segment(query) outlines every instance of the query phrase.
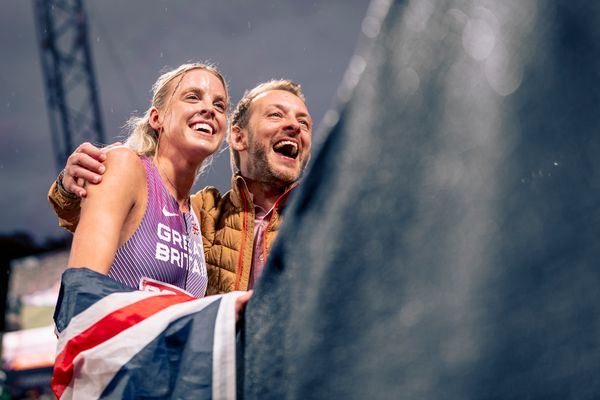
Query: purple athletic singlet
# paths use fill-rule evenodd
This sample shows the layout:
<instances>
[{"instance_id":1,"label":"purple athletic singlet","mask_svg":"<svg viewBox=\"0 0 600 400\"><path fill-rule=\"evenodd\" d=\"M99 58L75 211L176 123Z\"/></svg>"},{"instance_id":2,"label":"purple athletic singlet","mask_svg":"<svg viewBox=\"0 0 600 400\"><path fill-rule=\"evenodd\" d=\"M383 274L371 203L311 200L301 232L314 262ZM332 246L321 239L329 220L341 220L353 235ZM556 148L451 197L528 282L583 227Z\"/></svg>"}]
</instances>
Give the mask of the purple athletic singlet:
<instances>
[{"instance_id":1,"label":"purple athletic singlet","mask_svg":"<svg viewBox=\"0 0 600 400\"><path fill-rule=\"evenodd\" d=\"M118 249L114 260L108 274L111 278L137 289L141 278L148 277L180 287L198 297L204 297L208 281L199 226L193 211L184 214L179 209L178 203L168 191L163 183L156 167L148 157L141 157L146 170L148 203L143 219L132 237Z\"/></svg>"}]
</instances>

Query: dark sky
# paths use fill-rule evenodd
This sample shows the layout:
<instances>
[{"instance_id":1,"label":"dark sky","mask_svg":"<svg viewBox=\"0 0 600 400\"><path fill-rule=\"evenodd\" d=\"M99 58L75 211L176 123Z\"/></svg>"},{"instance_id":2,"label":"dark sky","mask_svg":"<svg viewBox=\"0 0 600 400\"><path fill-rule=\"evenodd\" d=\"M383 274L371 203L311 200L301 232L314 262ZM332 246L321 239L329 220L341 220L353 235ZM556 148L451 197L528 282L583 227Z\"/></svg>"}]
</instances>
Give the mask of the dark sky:
<instances>
[{"instance_id":1,"label":"dark sky","mask_svg":"<svg viewBox=\"0 0 600 400\"><path fill-rule=\"evenodd\" d=\"M107 141L113 141L121 132L121 127L132 113L142 114L149 105L151 85L165 66L175 67L187 61L209 61L217 65L229 81L233 103L240 98L244 90L270 78L289 78L302 84L313 119L318 124L335 99L336 91L354 51L369 0L291 1L272 0L184 1L130 0L126 1L104 0L100 2L84 1L89 20L89 31ZM2 185L0 235L22 230L31 233L38 240L62 234L46 200L47 189L57 173L52 146L36 35L32 1L18 0L0 0L2 33L0 40L0 179ZM200 178L195 188L210 184L226 191L230 174L227 153L223 153L215 162L211 171Z\"/></svg>"}]
</instances>

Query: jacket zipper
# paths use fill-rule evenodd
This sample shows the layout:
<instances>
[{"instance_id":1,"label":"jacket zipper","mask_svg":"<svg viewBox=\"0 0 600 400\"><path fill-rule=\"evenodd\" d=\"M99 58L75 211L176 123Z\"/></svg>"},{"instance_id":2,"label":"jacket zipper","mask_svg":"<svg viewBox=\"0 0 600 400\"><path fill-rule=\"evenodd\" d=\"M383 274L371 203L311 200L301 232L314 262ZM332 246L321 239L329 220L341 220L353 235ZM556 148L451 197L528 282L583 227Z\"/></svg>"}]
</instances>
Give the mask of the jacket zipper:
<instances>
[{"instance_id":1,"label":"jacket zipper","mask_svg":"<svg viewBox=\"0 0 600 400\"><path fill-rule=\"evenodd\" d=\"M267 234L272 221L274 216L277 209L277 206L281 199L287 195L291 190L297 186L297 184L295 184L289 188L278 198L274 204L273 209L273 213L269 219L264 233L263 242L263 261L266 265L267 259Z\"/></svg>"},{"instance_id":2,"label":"jacket zipper","mask_svg":"<svg viewBox=\"0 0 600 400\"><path fill-rule=\"evenodd\" d=\"M234 287L235 290L239 290L239 285L243 267L243 256L247 226L247 202L244 190L240 190L243 198L243 210L244 208L243 217L242 237L240 249L240 254L238 264L238 272L236 277L236 281Z\"/></svg>"}]
</instances>

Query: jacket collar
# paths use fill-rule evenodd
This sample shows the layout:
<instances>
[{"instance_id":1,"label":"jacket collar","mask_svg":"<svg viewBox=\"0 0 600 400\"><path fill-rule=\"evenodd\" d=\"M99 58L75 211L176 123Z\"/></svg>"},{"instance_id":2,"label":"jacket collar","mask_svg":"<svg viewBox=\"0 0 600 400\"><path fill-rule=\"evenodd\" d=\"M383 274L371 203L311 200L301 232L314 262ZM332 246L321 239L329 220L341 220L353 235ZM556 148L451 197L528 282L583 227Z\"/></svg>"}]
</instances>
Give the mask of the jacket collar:
<instances>
[{"instance_id":1,"label":"jacket collar","mask_svg":"<svg viewBox=\"0 0 600 400\"><path fill-rule=\"evenodd\" d=\"M234 206L239 208L243 208L243 199L245 198L248 209L254 209L254 204L252 200L252 196L248 189L247 184L243 176L238 172L232 176L231 186L232 188L231 201ZM299 183L298 180L287 187L285 191L276 202L276 208L280 209L285 206L285 203L289 194Z\"/></svg>"}]
</instances>

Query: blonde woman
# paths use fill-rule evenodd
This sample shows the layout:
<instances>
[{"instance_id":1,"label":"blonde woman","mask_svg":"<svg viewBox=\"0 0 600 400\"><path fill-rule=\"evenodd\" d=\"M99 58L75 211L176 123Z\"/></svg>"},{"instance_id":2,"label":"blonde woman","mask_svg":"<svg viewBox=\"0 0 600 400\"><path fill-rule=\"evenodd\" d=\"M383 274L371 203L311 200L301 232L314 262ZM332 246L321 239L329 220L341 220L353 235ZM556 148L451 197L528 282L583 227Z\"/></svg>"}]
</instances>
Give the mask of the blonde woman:
<instances>
[{"instance_id":1,"label":"blonde woman","mask_svg":"<svg viewBox=\"0 0 600 400\"><path fill-rule=\"evenodd\" d=\"M138 288L141 278L149 278L180 287L197 297L206 295L207 276L199 224L191 207L189 195L196 176L203 164L222 144L227 126L227 113L229 98L225 80L215 68L204 64L185 64L160 76L154 85L152 103L144 117L129 120L130 135L124 146L112 149L107 153L106 171L100 184L86 186L87 197L82 200L80 221L75 232L68 266L73 267L86 267L110 277L133 288Z\"/></svg>"}]
</instances>

